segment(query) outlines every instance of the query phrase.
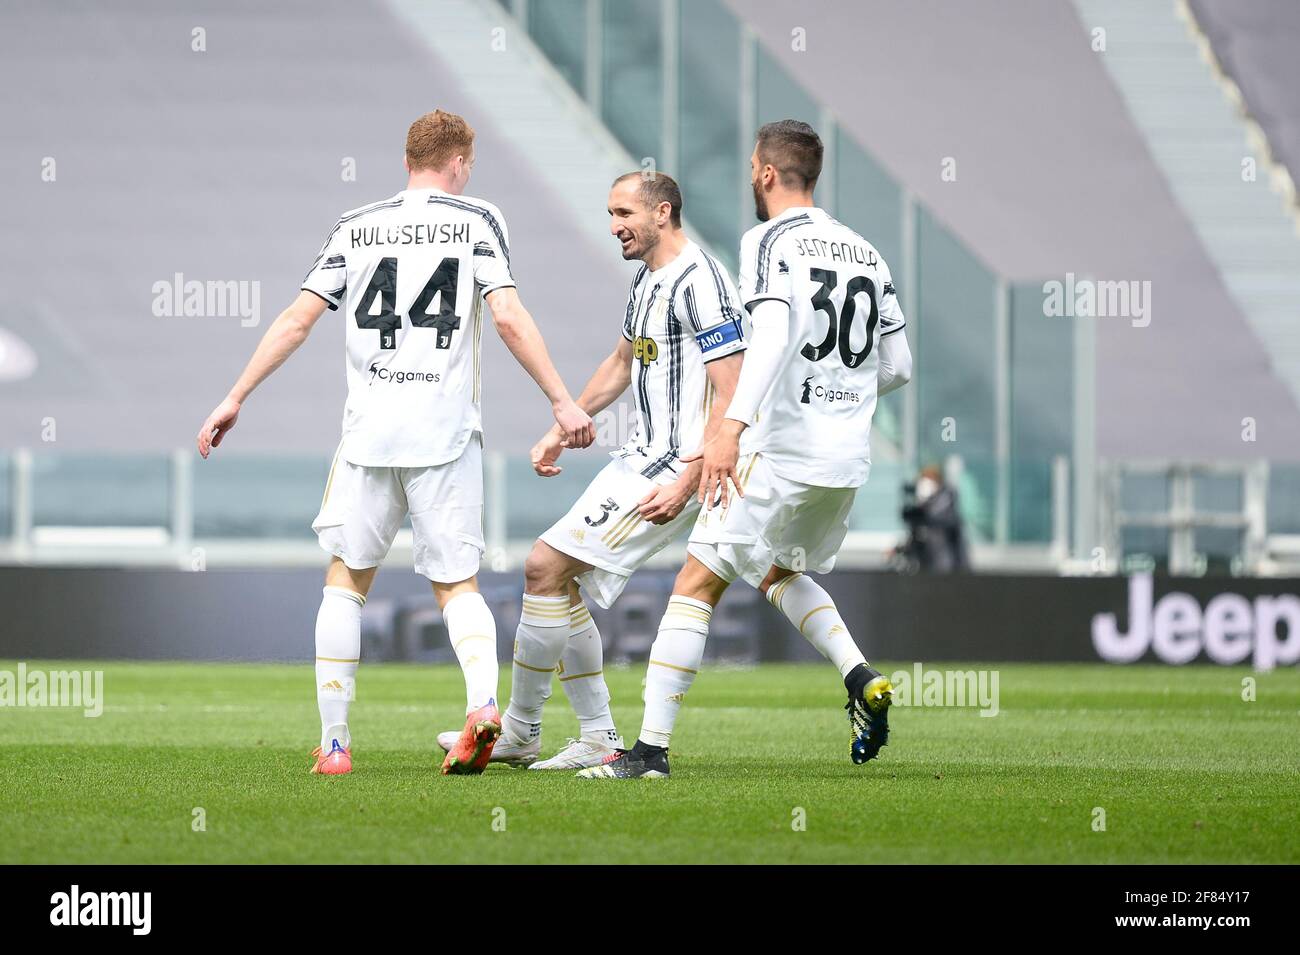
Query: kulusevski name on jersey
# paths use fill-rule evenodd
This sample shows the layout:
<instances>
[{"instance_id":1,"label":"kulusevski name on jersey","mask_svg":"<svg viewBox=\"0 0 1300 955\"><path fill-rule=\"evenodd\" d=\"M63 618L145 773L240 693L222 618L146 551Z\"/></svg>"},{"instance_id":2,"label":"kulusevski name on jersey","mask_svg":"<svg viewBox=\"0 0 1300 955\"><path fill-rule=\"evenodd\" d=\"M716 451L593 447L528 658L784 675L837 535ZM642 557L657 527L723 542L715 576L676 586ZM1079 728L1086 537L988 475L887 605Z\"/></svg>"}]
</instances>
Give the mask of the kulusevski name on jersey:
<instances>
[{"instance_id":1,"label":"kulusevski name on jersey","mask_svg":"<svg viewBox=\"0 0 1300 955\"><path fill-rule=\"evenodd\" d=\"M690 241L672 262L655 271L643 266L632 280L622 334L632 345L631 377L636 426L631 438L612 456L636 458L643 476L653 478L678 472L678 457L698 449L714 396L704 364L745 349L743 318L734 284L720 263Z\"/></svg>"},{"instance_id":2,"label":"kulusevski name on jersey","mask_svg":"<svg viewBox=\"0 0 1300 955\"><path fill-rule=\"evenodd\" d=\"M785 361L743 439L742 451L762 451L776 472L796 482L825 487L857 487L867 480L870 464L869 431L877 399L879 348L882 338L906 325L886 263L869 242L816 207L795 207L748 231L742 240L739 288L746 309L770 299L789 305L789 345Z\"/></svg>"},{"instance_id":3,"label":"kulusevski name on jersey","mask_svg":"<svg viewBox=\"0 0 1300 955\"><path fill-rule=\"evenodd\" d=\"M355 465L422 468L456 461L480 426L482 305L485 294L515 284L511 274L507 228L498 208L482 199L448 194L436 189L415 189L343 214L327 239L301 286L343 313L349 392L344 414L340 456Z\"/></svg>"},{"instance_id":4,"label":"kulusevski name on jersey","mask_svg":"<svg viewBox=\"0 0 1300 955\"><path fill-rule=\"evenodd\" d=\"M468 222L458 223L410 223L384 228L377 226L363 226L349 229L350 248L354 249L367 246L384 245L413 245L443 243L469 243L470 227Z\"/></svg>"}]
</instances>

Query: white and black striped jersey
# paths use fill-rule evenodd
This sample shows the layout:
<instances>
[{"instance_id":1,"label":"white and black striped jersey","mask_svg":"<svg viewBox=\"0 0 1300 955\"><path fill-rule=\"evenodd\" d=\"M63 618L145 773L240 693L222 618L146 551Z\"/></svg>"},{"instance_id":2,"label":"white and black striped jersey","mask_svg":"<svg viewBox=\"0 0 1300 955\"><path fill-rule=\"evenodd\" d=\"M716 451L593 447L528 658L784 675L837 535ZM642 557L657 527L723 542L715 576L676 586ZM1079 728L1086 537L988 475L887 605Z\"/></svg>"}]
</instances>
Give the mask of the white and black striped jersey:
<instances>
[{"instance_id":1,"label":"white and black striped jersey","mask_svg":"<svg viewBox=\"0 0 1300 955\"><path fill-rule=\"evenodd\" d=\"M331 309L343 309L349 393L343 419L342 457L353 464L367 466L424 467L456 460L474 433L481 430L480 400L482 307L485 294L512 285L506 224L499 210L487 201L430 189L413 189L345 213L336 223L301 286L324 299Z\"/></svg>"},{"instance_id":2,"label":"white and black striped jersey","mask_svg":"<svg viewBox=\"0 0 1300 955\"><path fill-rule=\"evenodd\" d=\"M787 358L745 434L744 451L762 451L778 474L798 482L823 487L857 487L866 481L870 468L869 431L877 401L878 349L882 337L901 330L906 324L887 265L876 249L858 234L816 207L794 207L748 231L741 242L739 287L746 310L767 299L785 302L791 309Z\"/></svg>"},{"instance_id":3,"label":"white and black striped jersey","mask_svg":"<svg viewBox=\"0 0 1300 955\"><path fill-rule=\"evenodd\" d=\"M656 271L642 265L631 285L622 334L632 343L631 390L635 408L636 430L614 457L635 457L644 477L679 472L678 457L698 450L714 395L704 365L745 349L743 319L735 286L723 266L690 240L674 260Z\"/></svg>"}]
</instances>

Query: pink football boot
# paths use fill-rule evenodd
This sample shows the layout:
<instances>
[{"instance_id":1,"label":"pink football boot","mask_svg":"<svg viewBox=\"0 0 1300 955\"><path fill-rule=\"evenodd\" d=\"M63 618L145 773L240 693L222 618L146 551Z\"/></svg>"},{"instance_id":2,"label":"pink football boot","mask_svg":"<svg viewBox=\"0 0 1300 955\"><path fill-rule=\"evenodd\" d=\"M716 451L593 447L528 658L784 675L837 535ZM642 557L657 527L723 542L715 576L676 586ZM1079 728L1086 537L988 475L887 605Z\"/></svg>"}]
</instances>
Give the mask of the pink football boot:
<instances>
[{"instance_id":1,"label":"pink football boot","mask_svg":"<svg viewBox=\"0 0 1300 955\"><path fill-rule=\"evenodd\" d=\"M325 755L321 746L316 747L310 755L316 759L310 770L311 774L338 775L351 773L352 767L350 748L343 748L337 740L333 740L330 752Z\"/></svg>"},{"instance_id":2,"label":"pink football boot","mask_svg":"<svg viewBox=\"0 0 1300 955\"><path fill-rule=\"evenodd\" d=\"M501 719L494 699L467 716L465 727L455 745L448 752L441 766L441 774L481 774L489 762L493 747L501 732Z\"/></svg>"}]
</instances>

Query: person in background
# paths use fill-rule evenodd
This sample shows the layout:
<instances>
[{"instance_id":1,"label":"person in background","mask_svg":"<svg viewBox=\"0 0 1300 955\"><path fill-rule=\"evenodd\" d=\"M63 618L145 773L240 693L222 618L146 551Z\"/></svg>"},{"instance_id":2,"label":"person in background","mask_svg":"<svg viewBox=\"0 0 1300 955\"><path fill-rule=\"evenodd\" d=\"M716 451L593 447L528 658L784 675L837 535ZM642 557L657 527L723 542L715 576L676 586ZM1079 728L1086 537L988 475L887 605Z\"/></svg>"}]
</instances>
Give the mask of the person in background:
<instances>
[{"instance_id":1,"label":"person in background","mask_svg":"<svg viewBox=\"0 0 1300 955\"><path fill-rule=\"evenodd\" d=\"M938 466L931 464L923 468L904 505L902 516L909 529L909 539L905 550L915 558L921 571L937 573L963 572L969 570L969 561L956 490L945 483L941 470Z\"/></svg>"}]
</instances>

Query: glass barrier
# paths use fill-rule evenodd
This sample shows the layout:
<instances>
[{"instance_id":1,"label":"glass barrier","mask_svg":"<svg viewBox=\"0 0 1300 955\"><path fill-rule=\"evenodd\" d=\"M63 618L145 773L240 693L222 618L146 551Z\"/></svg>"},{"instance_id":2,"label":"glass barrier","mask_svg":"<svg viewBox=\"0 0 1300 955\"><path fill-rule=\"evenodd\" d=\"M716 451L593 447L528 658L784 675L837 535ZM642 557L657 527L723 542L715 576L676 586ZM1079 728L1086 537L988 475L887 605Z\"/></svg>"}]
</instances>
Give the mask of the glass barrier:
<instances>
[{"instance_id":1,"label":"glass barrier","mask_svg":"<svg viewBox=\"0 0 1300 955\"><path fill-rule=\"evenodd\" d=\"M125 527L167 527L170 523L170 458L165 455L145 455L36 452L32 458L32 526Z\"/></svg>"},{"instance_id":2,"label":"glass barrier","mask_svg":"<svg viewBox=\"0 0 1300 955\"><path fill-rule=\"evenodd\" d=\"M318 510L332 462L323 455L223 454L205 462L196 458L178 463L170 454L86 454L43 451L30 454L31 523L37 545L55 543L54 535L41 539L42 529L59 527L58 546L94 545L101 537L71 534L65 529L160 528L170 532L178 500L193 517L192 536L197 542L245 540L286 545L313 541L311 523ZM1127 471L1118 476L1115 512L1129 519L1120 522L1121 570L1168 569L1175 551L1180 572L1241 573L1249 542L1245 515L1247 486L1240 473L1190 472L1194 513L1190 529L1155 525L1169 516L1176 490L1169 471ZM522 454L488 460L485 476L486 527L502 532L512 548L532 542L570 508L609 459L606 452L572 453L561 459L564 471L556 478L538 478ZM885 537L903 538L904 486L916 481L917 473L888 447L874 449L870 480L858 490L849 520L850 531ZM1011 542L1051 544L1058 517L1053 511L1053 458L1017 457L1011 461ZM969 542L994 542L995 502L987 490L994 482L994 461L987 454L940 458L954 482ZM1285 463L1270 467L1267 527L1270 534L1300 534L1300 465ZM17 455L0 454L0 550L19 523L13 511ZM127 537L128 546L159 547L168 544L164 534L155 538ZM183 481L174 494L173 480Z\"/></svg>"},{"instance_id":3,"label":"glass barrier","mask_svg":"<svg viewBox=\"0 0 1300 955\"><path fill-rule=\"evenodd\" d=\"M658 157L660 166L665 166L662 155L662 47L661 8L660 4L605 3L603 16L602 120L639 163L644 157Z\"/></svg>"},{"instance_id":4,"label":"glass barrier","mask_svg":"<svg viewBox=\"0 0 1300 955\"><path fill-rule=\"evenodd\" d=\"M584 94L585 87L587 45L586 0L548 0L529 4L527 10L527 28L531 37L560 73L579 94Z\"/></svg>"},{"instance_id":5,"label":"glass barrier","mask_svg":"<svg viewBox=\"0 0 1300 955\"><path fill-rule=\"evenodd\" d=\"M196 460L193 467L194 509L194 536L202 538L312 539L311 523L319 510L330 471L331 459L323 456L274 456L221 454L204 461Z\"/></svg>"},{"instance_id":6,"label":"glass barrier","mask_svg":"<svg viewBox=\"0 0 1300 955\"><path fill-rule=\"evenodd\" d=\"M1010 494L1009 539L1013 542L1026 542L1046 543L1052 541L1054 524L1053 501L1053 461L1049 459L1012 458L1010 469Z\"/></svg>"},{"instance_id":7,"label":"glass barrier","mask_svg":"<svg viewBox=\"0 0 1300 955\"><path fill-rule=\"evenodd\" d=\"M994 312L995 278L964 246L923 209L917 209L919 319L910 329L919 341L920 365L916 379L910 386L918 389L918 447L921 464L939 463L956 453L966 462L965 506L978 518L975 525L981 536L991 537L996 470L994 456L996 425L994 382L997 364Z\"/></svg>"},{"instance_id":8,"label":"glass barrier","mask_svg":"<svg viewBox=\"0 0 1300 955\"><path fill-rule=\"evenodd\" d=\"M891 270L891 274L896 290L901 285L903 265L901 228L903 198L901 188L848 136L838 136L835 147L834 176L834 213L836 218L857 231L875 246ZM879 400L872 432L881 434L897 448L903 445L903 393L896 392ZM913 328L902 333L911 338L915 333Z\"/></svg>"},{"instance_id":9,"label":"glass barrier","mask_svg":"<svg viewBox=\"0 0 1300 955\"><path fill-rule=\"evenodd\" d=\"M1122 476L1119 499L1120 510L1129 514L1167 513L1171 504L1171 489L1168 475L1162 472L1150 474L1138 473L1127 473Z\"/></svg>"},{"instance_id":10,"label":"glass barrier","mask_svg":"<svg viewBox=\"0 0 1300 955\"><path fill-rule=\"evenodd\" d=\"M819 124L820 111L817 104L761 44L758 48L756 64L757 92L756 128L766 123L786 119L802 120L816 128Z\"/></svg>"},{"instance_id":11,"label":"glass barrier","mask_svg":"<svg viewBox=\"0 0 1300 955\"><path fill-rule=\"evenodd\" d=\"M190 472L194 539L205 540L311 541L311 523L318 512L332 465L327 457L224 454L206 461L194 460ZM166 456L45 455L33 455L33 523L38 527L170 527L172 519L172 461ZM590 454L570 453L560 460L564 470L553 478L539 478L523 455L504 459L504 486L498 491L489 487L484 495L489 509L504 499L504 527L508 541L518 543L535 539L569 509L611 457L602 452ZM898 461L879 456L873 461L871 479L858 493L851 519L852 531L901 532L902 486L913 478ZM0 456L0 528L6 537L12 530L12 458ZM491 485L493 469L489 466L484 480Z\"/></svg>"},{"instance_id":12,"label":"glass barrier","mask_svg":"<svg viewBox=\"0 0 1300 955\"><path fill-rule=\"evenodd\" d=\"M1233 474L1194 474L1192 480L1192 507L1199 512L1224 512L1241 513L1244 503L1244 487L1241 475Z\"/></svg>"},{"instance_id":13,"label":"glass barrier","mask_svg":"<svg viewBox=\"0 0 1300 955\"><path fill-rule=\"evenodd\" d=\"M0 452L0 537L10 536L13 532L12 502L13 494L12 482L13 458L9 455Z\"/></svg>"},{"instance_id":14,"label":"glass barrier","mask_svg":"<svg viewBox=\"0 0 1300 955\"><path fill-rule=\"evenodd\" d=\"M1009 307L1010 333L1010 489L1009 540L1026 542L1051 540L1052 529L1052 462L1055 457L1072 455L1074 366L1073 327L1070 319L1045 316L1041 283L1011 287Z\"/></svg>"},{"instance_id":15,"label":"glass barrier","mask_svg":"<svg viewBox=\"0 0 1300 955\"><path fill-rule=\"evenodd\" d=\"M849 526L851 531L860 531L897 534L901 538L906 530L901 515L904 501L903 486L915 478L908 473L903 462L892 460L878 460L874 454L869 481L858 489L851 514Z\"/></svg>"},{"instance_id":16,"label":"glass barrier","mask_svg":"<svg viewBox=\"0 0 1300 955\"><path fill-rule=\"evenodd\" d=\"M680 30L680 57L678 158L669 173L679 178L687 219L734 274L737 266L740 237L744 228L755 223L752 216L743 216L740 187L747 168L746 146L740 143L739 97L736 80L740 69L740 31L733 15L717 0L700 0L691 4L689 23L683 21Z\"/></svg>"},{"instance_id":17,"label":"glass barrier","mask_svg":"<svg viewBox=\"0 0 1300 955\"><path fill-rule=\"evenodd\" d=\"M1120 571L1129 572L1144 570L1168 573L1170 549L1170 534L1167 528L1153 527L1125 526L1121 531L1120 535L1123 558Z\"/></svg>"},{"instance_id":18,"label":"glass barrier","mask_svg":"<svg viewBox=\"0 0 1300 955\"><path fill-rule=\"evenodd\" d=\"M836 140L834 165L834 213L836 218L853 228L874 245L890 267L895 287L901 286L903 265L901 224L903 212L903 192L890 176L848 135L839 135Z\"/></svg>"},{"instance_id":19,"label":"glass barrier","mask_svg":"<svg viewBox=\"0 0 1300 955\"><path fill-rule=\"evenodd\" d=\"M1245 534L1242 529L1232 528L1196 527L1193 531L1193 547L1196 553L1205 559L1205 572L1215 574L1234 573L1239 565L1245 544Z\"/></svg>"},{"instance_id":20,"label":"glass barrier","mask_svg":"<svg viewBox=\"0 0 1300 955\"><path fill-rule=\"evenodd\" d=\"M989 542L995 539L995 502L996 462L994 456L986 453L961 454L961 468L956 488L958 495L959 507L970 542Z\"/></svg>"},{"instance_id":21,"label":"glass barrier","mask_svg":"<svg viewBox=\"0 0 1300 955\"><path fill-rule=\"evenodd\" d=\"M1270 534L1284 534L1291 535L1300 534L1300 463L1275 463L1270 466L1267 496L1267 529Z\"/></svg>"}]
</instances>

